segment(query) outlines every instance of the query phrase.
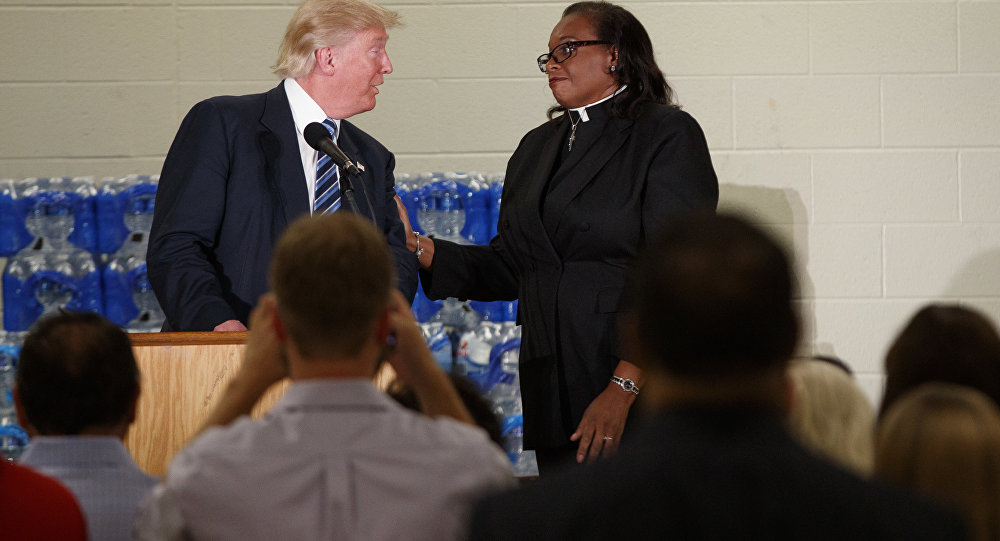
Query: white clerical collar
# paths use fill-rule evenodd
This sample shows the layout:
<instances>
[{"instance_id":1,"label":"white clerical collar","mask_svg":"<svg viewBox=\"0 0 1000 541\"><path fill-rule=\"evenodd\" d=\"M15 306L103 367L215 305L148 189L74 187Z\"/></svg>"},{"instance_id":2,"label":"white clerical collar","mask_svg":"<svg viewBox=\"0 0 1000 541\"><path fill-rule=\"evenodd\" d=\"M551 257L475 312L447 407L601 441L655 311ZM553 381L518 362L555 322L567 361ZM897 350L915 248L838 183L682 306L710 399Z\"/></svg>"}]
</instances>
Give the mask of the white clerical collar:
<instances>
[{"instance_id":1,"label":"white clerical collar","mask_svg":"<svg viewBox=\"0 0 1000 541\"><path fill-rule=\"evenodd\" d=\"M322 122L327 119L327 115L309 94L292 78L288 78L284 80L284 87L289 103L297 132L302 135L306 126L314 122ZM335 141L336 141L340 133L340 119L333 119L337 127Z\"/></svg>"},{"instance_id":2,"label":"white clerical collar","mask_svg":"<svg viewBox=\"0 0 1000 541\"><path fill-rule=\"evenodd\" d=\"M586 111L586 108L594 106L604 102L616 96L627 88L627 84L616 90L613 94L587 105L581 107L570 109L570 111L577 112L582 122L589 122L589 117Z\"/></svg>"}]
</instances>

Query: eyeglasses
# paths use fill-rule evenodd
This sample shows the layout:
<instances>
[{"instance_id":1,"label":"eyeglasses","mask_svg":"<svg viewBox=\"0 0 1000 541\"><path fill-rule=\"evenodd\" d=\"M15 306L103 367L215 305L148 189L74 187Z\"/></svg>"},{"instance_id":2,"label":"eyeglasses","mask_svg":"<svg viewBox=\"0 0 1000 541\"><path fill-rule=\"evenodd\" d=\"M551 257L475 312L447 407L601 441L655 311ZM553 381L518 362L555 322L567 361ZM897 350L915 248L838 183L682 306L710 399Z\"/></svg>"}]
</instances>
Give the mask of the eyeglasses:
<instances>
[{"instance_id":1,"label":"eyeglasses","mask_svg":"<svg viewBox=\"0 0 1000 541\"><path fill-rule=\"evenodd\" d=\"M586 41L571 41L563 43L557 46L548 53L540 55L537 59L537 63L539 68L543 73L547 73L546 65L551 58L557 63L561 63L573 56L578 47L603 44L608 46L612 42L599 40L588 40Z\"/></svg>"}]
</instances>

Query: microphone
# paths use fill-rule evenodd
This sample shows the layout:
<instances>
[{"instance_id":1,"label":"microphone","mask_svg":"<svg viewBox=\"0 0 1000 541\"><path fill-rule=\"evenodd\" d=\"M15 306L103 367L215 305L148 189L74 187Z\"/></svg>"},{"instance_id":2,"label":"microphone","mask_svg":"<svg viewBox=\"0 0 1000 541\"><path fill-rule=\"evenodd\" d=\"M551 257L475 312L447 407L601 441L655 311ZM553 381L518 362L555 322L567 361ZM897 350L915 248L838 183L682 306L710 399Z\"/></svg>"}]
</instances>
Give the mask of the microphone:
<instances>
[{"instance_id":1,"label":"microphone","mask_svg":"<svg viewBox=\"0 0 1000 541\"><path fill-rule=\"evenodd\" d=\"M359 169L339 147L333 140L328 129L322 123L314 122L306 126L303 133L307 143L313 148L328 155L335 164L345 169L349 175L360 175Z\"/></svg>"}]
</instances>

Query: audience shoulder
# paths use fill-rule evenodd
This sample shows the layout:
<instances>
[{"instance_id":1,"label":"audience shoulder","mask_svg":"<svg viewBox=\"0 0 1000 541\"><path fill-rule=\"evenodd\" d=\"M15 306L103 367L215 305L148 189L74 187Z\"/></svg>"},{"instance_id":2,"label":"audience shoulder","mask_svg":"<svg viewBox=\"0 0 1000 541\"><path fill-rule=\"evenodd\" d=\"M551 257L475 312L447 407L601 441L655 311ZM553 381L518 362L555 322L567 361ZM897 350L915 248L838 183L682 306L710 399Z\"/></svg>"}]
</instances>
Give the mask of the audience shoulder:
<instances>
[{"instance_id":1,"label":"audience shoulder","mask_svg":"<svg viewBox=\"0 0 1000 541\"><path fill-rule=\"evenodd\" d=\"M209 468L215 457L224 456L230 456L246 446L248 441L252 439L254 433L260 431L266 419L254 420L244 415L229 425L211 427L206 429L175 455L170 464L165 480L172 484L180 480L195 475L200 468Z\"/></svg>"}]
</instances>

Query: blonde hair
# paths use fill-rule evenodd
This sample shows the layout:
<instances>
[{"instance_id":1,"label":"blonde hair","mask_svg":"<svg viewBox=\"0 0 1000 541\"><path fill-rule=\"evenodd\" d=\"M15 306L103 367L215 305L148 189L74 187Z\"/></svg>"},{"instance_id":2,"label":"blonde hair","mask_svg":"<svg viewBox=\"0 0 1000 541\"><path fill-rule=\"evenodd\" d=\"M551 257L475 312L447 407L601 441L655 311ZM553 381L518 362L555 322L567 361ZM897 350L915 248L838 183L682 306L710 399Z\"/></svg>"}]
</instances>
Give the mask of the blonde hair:
<instances>
[{"instance_id":1,"label":"blonde hair","mask_svg":"<svg viewBox=\"0 0 1000 541\"><path fill-rule=\"evenodd\" d=\"M293 222L284 232L276 245L270 268L271 288L277 298L278 312L298 350L307 358L345 357L358 354L371 334L378 319L387 307L395 282L394 260L382 234L367 220L346 211L315 217L304 216Z\"/></svg>"},{"instance_id":2,"label":"blonde hair","mask_svg":"<svg viewBox=\"0 0 1000 541\"><path fill-rule=\"evenodd\" d=\"M803 445L820 455L863 476L870 475L873 465L873 451L874 407L849 373L840 367L825 361L810 358L793 360L789 366L788 375L794 390L789 420L792 432Z\"/></svg>"},{"instance_id":3,"label":"blonde hair","mask_svg":"<svg viewBox=\"0 0 1000 541\"><path fill-rule=\"evenodd\" d=\"M967 533L970 540L1000 540L1000 411L989 397L977 390L955 384L929 383L920 386L900 397L887 411L880 422L876 440L875 476L887 482L908 489L951 506L965 519Z\"/></svg>"},{"instance_id":4,"label":"blonde hair","mask_svg":"<svg viewBox=\"0 0 1000 541\"><path fill-rule=\"evenodd\" d=\"M306 0L299 7L289 22L280 48L277 63L273 67L274 73L283 78L299 78L310 74L315 62L313 52L319 48L341 45L355 32L376 28L390 29L400 24L400 14L365 0Z\"/></svg>"}]
</instances>

